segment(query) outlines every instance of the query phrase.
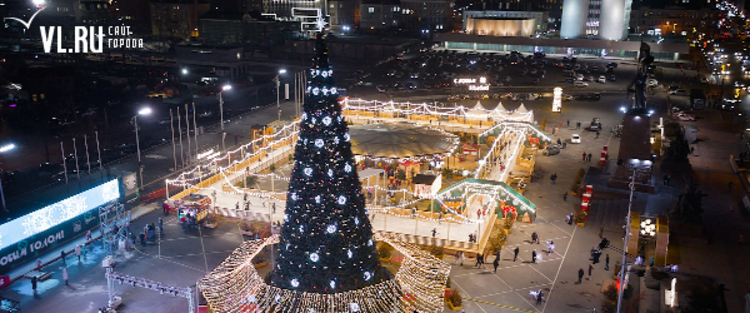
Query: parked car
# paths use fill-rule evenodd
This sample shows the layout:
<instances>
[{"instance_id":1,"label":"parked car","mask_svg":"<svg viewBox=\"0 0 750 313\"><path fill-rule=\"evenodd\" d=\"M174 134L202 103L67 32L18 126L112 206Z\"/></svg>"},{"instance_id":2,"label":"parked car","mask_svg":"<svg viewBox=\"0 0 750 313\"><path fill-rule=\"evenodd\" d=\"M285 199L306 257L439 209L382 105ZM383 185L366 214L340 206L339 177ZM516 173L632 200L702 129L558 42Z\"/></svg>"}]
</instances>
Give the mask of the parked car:
<instances>
[{"instance_id":1,"label":"parked car","mask_svg":"<svg viewBox=\"0 0 750 313\"><path fill-rule=\"evenodd\" d=\"M575 77L577 81L582 81L584 79L584 75L579 73L574 75L576 76Z\"/></svg>"},{"instance_id":2,"label":"parked car","mask_svg":"<svg viewBox=\"0 0 750 313\"><path fill-rule=\"evenodd\" d=\"M571 144L579 144L581 143L581 139L579 135L577 134L572 134L571 137Z\"/></svg>"},{"instance_id":3,"label":"parked car","mask_svg":"<svg viewBox=\"0 0 750 313\"><path fill-rule=\"evenodd\" d=\"M378 92L386 92L386 87L382 85L377 85L376 88Z\"/></svg>"},{"instance_id":4,"label":"parked car","mask_svg":"<svg viewBox=\"0 0 750 313\"><path fill-rule=\"evenodd\" d=\"M587 83L580 81L576 81L574 84L575 87L580 88L584 88L588 86L588 83Z\"/></svg>"},{"instance_id":5,"label":"parked car","mask_svg":"<svg viewBox=\"0 0 750 313\"><path fill-rule=\"evenodd\" d=\"M616 79L615 75L611 75L609 79L611 81L616 81Z\"/></svg>"},{"instance_id":6,"label":"parked car","mask_svg":"<svg viewBox=\"0 0 750 313\"><path fill-rule=\"evenodd\" d=\"M561 146L557 144L549 144L543 151L543 155L549 156L559 154L561 150Z\"/></svg>"},{"instance_id":7,"label":"parked car","mask_svg":"<svg viewBox=\"0 0 750 313\"><path fill-rule=\"evenodd\" d=\"M598 82L603 84L606 83L606 77L604 75L600 75L598 79Z\"/></svg>"},{"instance_id":8,"label":"parked car","mask_svg":"<svg viewBox=\"0 0 750 313\"><path fill-rule=\"evenodd\" d=\"M670 89L669 94L672 95L687 95L687 91L684 89L679 88L681 89L671 90Z\"/></svg>"},{"instance_id":9,"label":"parked car","mask_svg":"<svg viewBox=\"0 0 750 313\"><path fill-rule=\"evenodd\" d=\"M210 117L214 114L210 111L205 111L200 114L199 113L199 117L204 118Z\"/></svg>"}]
</instances>

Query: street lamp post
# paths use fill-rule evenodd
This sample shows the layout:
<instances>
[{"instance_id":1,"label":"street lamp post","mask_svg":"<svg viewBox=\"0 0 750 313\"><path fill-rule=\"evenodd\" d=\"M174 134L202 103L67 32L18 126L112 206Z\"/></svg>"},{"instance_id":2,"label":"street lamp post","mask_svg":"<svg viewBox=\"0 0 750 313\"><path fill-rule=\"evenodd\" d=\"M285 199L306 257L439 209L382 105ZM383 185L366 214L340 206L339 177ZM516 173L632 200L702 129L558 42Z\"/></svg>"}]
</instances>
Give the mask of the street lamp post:
<instances>
[{"instance_id":1,"label":"street lamp post","mask_svg":"<svg viewBox=\"0 0 750 313\"><path fill-rule=\"evenodd\" d=\"M628 246L628 242L630 235L631 212L632 206L632 202L635 189L636 173L635 167L633 169L631 181L629 184L630 194L629 200L628 211L626 218L626 222L624 227L625 231L624 238L624 245L623 250L627 252ZM627 260L627 253L624 253L623 252L623 256L620 273L620 284L618 292L617 313L621 312L622 299L624 296L624 288L626 287L625 278L625 272Z\"/></svg>"},{"instance_id":2,"label":"street lamp post","mask_svg":"<svg viewBox=\"0 0 750 313\"><path fill-rule=\"evenodd\" d=\"M140 180L140 185L139 189L143 187L143 169L141 160L140 145L137 119L138 115L150 115L153 111L148 107L140 110L137 112L139 113L132 117L135 130L136 138L137 157L139 170Z\"/></svg>"},{"instance_id":3,"label":"street lamp post","mask_svg":"<svg viewBox=\"0 0 750 313\"><path fill-rule=\"evenodd\" d=\"M279 73L275 78L276 85L277 89L277 104L278 116L278 120L281 120L280 98L280 75L284 74L286 73L286 69L280 69L278 73Z\"/></svg>"},{"instance_id":4,"label":"street lamp post","mask_svg":"<svg viewBox=\"0 0 750 313\"><path fill-rule=\"evenodd\" d=\"M220 122L222 134L222 150L225 150L225 139L226 135L224 131L224 121L223 102L224 104L223 97L223 92L232 89L231 85L224 85L221 92L219 92L220 117L221 121Z\"/></svg>"}]
</instances>

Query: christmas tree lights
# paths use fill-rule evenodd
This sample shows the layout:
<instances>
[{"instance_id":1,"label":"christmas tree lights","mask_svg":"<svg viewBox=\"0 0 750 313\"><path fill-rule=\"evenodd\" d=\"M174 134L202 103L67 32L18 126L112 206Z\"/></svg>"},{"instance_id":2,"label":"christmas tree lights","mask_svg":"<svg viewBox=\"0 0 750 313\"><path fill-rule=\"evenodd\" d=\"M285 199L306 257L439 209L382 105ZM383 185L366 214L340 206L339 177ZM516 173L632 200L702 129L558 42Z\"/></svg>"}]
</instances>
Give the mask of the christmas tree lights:
<instances>
[{"instance_id":1,"label":"christmas tree lights","mask_svg":"<svg viewBox=\"0 0 750 313\"><path fill-rule=\"evenodd\" d=\"M360 183L357 173L350 170L355 163L347 125L342 115L333 78L333 71L328 61L328 52L322 35L318 35L316 42L316 52L309 75L299 133L295 149L295 162L289 183L289 195L286 206L286 217L282 227L277 262L272 279L272 285L284 289L302 292L327 294L343 292L378 283L380 268L376 251L372 241L372 230L366 211Z\"/></svg>"}]
</instances>

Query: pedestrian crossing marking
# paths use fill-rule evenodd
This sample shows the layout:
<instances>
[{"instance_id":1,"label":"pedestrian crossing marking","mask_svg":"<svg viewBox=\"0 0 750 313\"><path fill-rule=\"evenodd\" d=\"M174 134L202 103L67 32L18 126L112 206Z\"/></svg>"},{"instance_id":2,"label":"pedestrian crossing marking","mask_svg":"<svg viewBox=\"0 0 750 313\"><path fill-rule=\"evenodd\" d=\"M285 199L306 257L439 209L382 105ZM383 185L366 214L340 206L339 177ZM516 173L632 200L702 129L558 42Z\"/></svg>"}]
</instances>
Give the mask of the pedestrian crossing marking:
<instances>
[{"instance_id":1,"label":"pedestrian crossing marking","mask_svg":"<svg viewBox=\"0 0 750 313\"><path fill-rule=\"evenodd\" d=\"M534 313L540 313L537 311L519 308L501 304L494 303L476 299L470 298L464 298L464 300L473 301L473 302L482 303L486 304L500 307L519 311L523 312Z\"/></svg>"}]
</instances>

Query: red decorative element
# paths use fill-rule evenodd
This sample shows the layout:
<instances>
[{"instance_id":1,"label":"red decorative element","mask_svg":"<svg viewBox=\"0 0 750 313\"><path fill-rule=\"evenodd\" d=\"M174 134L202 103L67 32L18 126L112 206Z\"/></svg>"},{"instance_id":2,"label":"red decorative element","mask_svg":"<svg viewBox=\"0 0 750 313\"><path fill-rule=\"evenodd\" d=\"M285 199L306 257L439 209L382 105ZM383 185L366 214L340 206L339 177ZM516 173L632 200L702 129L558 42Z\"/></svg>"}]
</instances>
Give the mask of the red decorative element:
<instances>
[{"instance_id":1,"label":"red decorative element","mask_svg":"<svg viewBox=\"0 0 750 313\"><path fill-rule=\"evenodd\" d=\"M514 219L517 219L517 215L518 215L516 207L507 205L503 205L502 207L503 215L504 218L507 218L507 213L512 213L514 217Z\"/></svg>"}]
</instances>

